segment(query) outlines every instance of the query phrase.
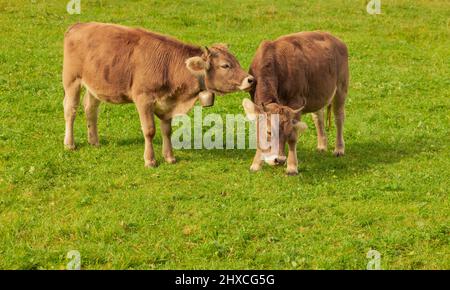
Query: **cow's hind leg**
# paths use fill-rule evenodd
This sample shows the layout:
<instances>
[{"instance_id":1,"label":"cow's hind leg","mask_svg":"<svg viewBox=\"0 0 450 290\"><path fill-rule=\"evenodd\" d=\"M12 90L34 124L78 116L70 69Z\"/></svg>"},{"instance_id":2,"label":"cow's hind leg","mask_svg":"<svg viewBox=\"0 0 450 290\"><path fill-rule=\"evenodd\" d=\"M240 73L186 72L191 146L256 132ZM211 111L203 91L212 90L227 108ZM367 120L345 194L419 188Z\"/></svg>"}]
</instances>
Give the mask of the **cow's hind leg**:
<instances>
[{"instance_id":1,"label":"cow's hind leg","mask_svg":"<svg viewBox=\"0 0 450 290\"><path fill-rule=\"evenodd\" d=\"M64 102L65 132L64 144L66 148L71 150L75 149L74 137L73 128L77 109L79 104L80 98L80 89L81 81L78 79L73 79L75 80L65 83L64 84L64 89L65 93Z\"/></svg>"},{"instance_id":2,"label":"cow's hind leg","mask_svg":"<svg viewBox=\"0 0 450 290\"><path fill-rule=\"evenodd\" d=\"M168 163L172 164L176 162L176 160L173 154L173 150L171 140L172 127L171 122L172 118L168 120L161 120L161 124L160 124L162 136L162 153L167 163Z\"/></svg>"},{"instance_id":3,"label":"cow's hind leg","mask_svg":"<svg viewBox=\"0 0 450 290\"><path fill-rule=\"evenodd\" d=\"M314 122L316 128L317 134L317 150L320 152L325 152L327 149L327 137L325 132L324 119L324 110L322 107L322 109L316 112L312 113L312 118Z\"/></svg>"},{"instance_id":4,"label":"cow's hind leg","mask_svg":"<svg viewBox=\"0 0 450 290\"><path fill-rule=\"evenodd\" d=\"M154 151L152 142L156 132L155 127L153 107L153 103L149 99L147 96L143 95L137 98L135 102L140 118L141 126L145 141L144 158L146 168L147 167L154 167L158 164L155 159Z\"/></svg>"},{"instance_id":5,"label":"cow's hind leg","mask_svg":"<svg viewBox=\"0 0 450 290\"><path fill-rule=\"evenodd\" d=\"M88 143L94 146L99 146L98 129L97 125L98 119L98 108L100 104L100 100L94 97L92 93L87 90L84 98L84 107L86 115L87 126L88 134Z\"/></svg>"},{"instance_id":6,"label":"cow's hind leg","mask_svg":"<svg viewBox=\"0 0 450 290\"><path fill-rule=\"evenodd\" d=\"M336 131L336 141L334 153L335 157L343 156L345 152L345 145L343 133L345 117L345 100L347 93L347 85L343 85L337 88L336 94L333 100L333 110L335 119Z\"/></svg>"}]
</instances>

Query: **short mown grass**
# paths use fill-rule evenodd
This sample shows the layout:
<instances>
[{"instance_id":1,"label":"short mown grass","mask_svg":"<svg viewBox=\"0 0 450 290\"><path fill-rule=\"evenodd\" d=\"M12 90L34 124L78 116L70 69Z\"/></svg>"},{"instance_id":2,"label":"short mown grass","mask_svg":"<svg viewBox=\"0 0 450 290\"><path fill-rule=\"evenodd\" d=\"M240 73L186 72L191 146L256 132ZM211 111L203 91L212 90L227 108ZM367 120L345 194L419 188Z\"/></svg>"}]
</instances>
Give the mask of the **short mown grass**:
<instances>
[{"instance_id":1,"label":"short mown grass","mask_svg":"<svg viewBox=\"0 0 450 290\"><path fill-rule=\"evenodd\" d=\"M340 0L300 1L157 1L81 0L81 15L68 15L65 1L0 0L0 269L64 269L68 262L66 255L71 249L81 252L82 269L365 269L368 261L366 254L371 249L380 251L382 269L450 269L450 205L449 201L450 159L450 6L448 1L382 0L382 15L369 15L365 9L367 1ZM156 136L155 145L161 165L155 169L144 169L142 136L135 106L102 105L99 120L101 147L97 149L87 145L84 114L80 107L75 126L77 151L69 152L63 149L64 124L62 103L63 93L61 82L63 34L68 26L76 21L99 21L142 27L174 36L184 41L201 45L226 42L246 69L260 41L296 31L323 30L331 32L346 42L349 48L351 77L345 129L346 157L336 159L329 153L317 154L315 131L310 116L304 117L310 128L301 139L298 146L300 175L287 177L283 169L266 167L259 173L248 172L254 150L176 150L178 163L170 166L162 162L160 133ZM223 115L242 113L241 102L247 93L237 93L218 98L214 107L203 110ZM333 128L329 131L330 149L335 145Z\"/></svg>"}]
</instances>

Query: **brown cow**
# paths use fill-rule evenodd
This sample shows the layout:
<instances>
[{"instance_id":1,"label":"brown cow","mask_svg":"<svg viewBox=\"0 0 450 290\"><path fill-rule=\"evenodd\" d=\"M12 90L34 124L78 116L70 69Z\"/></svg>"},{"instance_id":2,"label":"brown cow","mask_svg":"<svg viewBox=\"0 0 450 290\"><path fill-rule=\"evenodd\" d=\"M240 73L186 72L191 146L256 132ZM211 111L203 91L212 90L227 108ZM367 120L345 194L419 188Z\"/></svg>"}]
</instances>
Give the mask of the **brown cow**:
<instances>
[{"instance_id":1,"label":"brown cow","mask_svg":"<svg viewBox=\"0 0 450 290\"><path fill-rule=\"evenodd\" d=\"M185 44L173 38L144 30L110 24L94 23L80 23L70 27L65 35L64 50L63 83L65 92L64 109L66 128L64 145L69 149L74 149L73 125L80 98L80 89L83 85L86 89L84 104L87 121L89 144L99 145L97 127L98 107L101 101L119 104L134 102L138 111L145 140L145 150L144 154L145 166L155 167L156 163L152 143L155 133L154 114L161 119L161 127L164 159L169 163L175 163L171 142L171 120L174 115L187 113L194 105L200 92L206 91L221 94L250 89L254 78L244 71L235 57L230 53L225 45L213 45L211 49Z\"/></svg>"},{"instance_id":2,"label":"brown cow","mask_svg":"<svg viewBox=\"0 0 450 290\"><path fill-rule=\"evenodd\" d=\"M271 165L284 164L286 160L285 153L285 144L288 143L287 174L293 175L298 173L298 163L296 153L298 134L307 127L300 119L302 114L311 112L317 131L318 151L327 151L327 140L324 128L324 107L333 107L337 132L334 154L341 157L344 153L343 127L345 115L344 109L349 80L348 57L347 46L340 40L326 32L302 32L281 37L274 41L265 41L260 44L252 63L250 73L256 78L256 87L250 91L253 102L247 99L243 100L243 107L250 119L254 119L258 114L267 116L269 121L272 114L279 114L279 138L278 142L279 153L273 156L269 156L258 146L251 170L256 171L261 169L264 160ZM270 138L271 127L267 126L267 134Z\"/></svg>"}]
</instances>

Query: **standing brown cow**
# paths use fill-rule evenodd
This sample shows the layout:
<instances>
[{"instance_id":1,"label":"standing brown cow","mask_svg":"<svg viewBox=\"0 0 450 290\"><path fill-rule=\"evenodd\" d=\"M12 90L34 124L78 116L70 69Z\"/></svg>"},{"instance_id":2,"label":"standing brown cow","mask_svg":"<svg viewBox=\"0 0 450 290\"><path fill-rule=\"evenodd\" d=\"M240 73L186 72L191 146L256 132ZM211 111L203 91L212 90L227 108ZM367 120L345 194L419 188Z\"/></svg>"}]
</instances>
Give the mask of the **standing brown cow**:
<instances>
[{"instance_id":1,"label":"standing brown cow","mask_svg":"<svg viewBox=\"0 0 450 290\"><path fill-rule=\"evenodd\" d=\"M244 99L243 105L248 117L254 120L256 115L261 114L266 116L269 121L272 114L278 114L279 118L278 142L279 153L272 156L267 156L267 150L263 150L258 146L251 170L256 171L261 169L264 160L271 165L284 164L286 160L285 153L285 144L288 143L287 174L293 175L298 173L298 163L296 153L298 134L307 127L300 119L302 114L311 112L317 131L318 151L327 151L327 140L324 128L324 107L333 108L337 133L334 153L336 157L344 155L344 146L343 129L345 114L344 109L349 80L348 57L347 46L340 40L326 32L302 32L281 37L274 41L265 41L261 43L252 62L250 73L256 78L256 87L249 92L253 100ZM271 135L271 126L267 126L267 137Z\"/></svg>"},{"instance_id":2,"label":"standing brown cow","mask_svg":"<svg viewBox=\"0 0 450 290\"><path fill-rule=\"evenodd\" d=\"M63 83L65 92L64 109L66 128L64 144L68 149L74 149L73 125L80 98L80 89L83 85L86 89L84 104L87 121L89 144L99 145L97 127L98 107L101 101L119 104L134 102L138 111L145 140L145 150L144 154L145 166L156 166L152 141L155 135L154 114L161 119L161 127L164 159L169 163L175 163L171 142L171 120L174 115L187 113L194 105L200 92L205 91L221 94L250 89L254 78L244 71L235 57L230 53L225 45L214 45L210 49L186 44L170 37L139 29L135 29L117 25L96 23L82 23L71 26L66 33L64 45Z\"/></svg>"}]
</instances>

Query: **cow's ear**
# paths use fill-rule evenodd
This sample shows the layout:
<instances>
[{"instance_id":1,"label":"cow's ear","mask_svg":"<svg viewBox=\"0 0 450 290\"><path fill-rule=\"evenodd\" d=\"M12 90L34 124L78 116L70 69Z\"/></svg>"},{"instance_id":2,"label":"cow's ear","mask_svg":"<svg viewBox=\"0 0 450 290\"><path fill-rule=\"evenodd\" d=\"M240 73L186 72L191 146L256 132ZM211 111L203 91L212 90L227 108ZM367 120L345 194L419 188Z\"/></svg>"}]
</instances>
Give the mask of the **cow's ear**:
<instances>
[{"instance_id":1,"label":"cow's ear","mask_svg":"<svg viewBox=\"0 0 450 290\"><path fill-rule=\"evenodd\" d=\"M204 46L202 47L201 48L201 49L203 53L202 58L206 60L210 57L211 53L211 50L207 47L209 46Z\"/></svg>"},{"instance_id":2,"label":"cow's ear","mask_svg":"<svg viewBox=\"0 0 450 290\"><path fill-rule=\"evenodd\" d=\"M242 105L246 114L247 118L252 121L256 120L257 115L261 112L260 108L249 99L245 98L242 103Z\"/></svg>"},{"instance_id":3,"label":"cow's ear","mask_svg":"<svg viewBox=\"0 0 450 290\"><path fill-rule=\"evenodd\" d=\"M292 114L294 115L296 119L299 119L300 116L305 107L306 107L307 101L305 97L303 97L302 100L302 105L301 103L300 108L293 110L295 109L291 109Z\"/></svg>"},{"instance_id":4,"label":"cow's ear","mask_svg":"<svg viewBox=\"0 0 450 290\"><path fill-rule=\"evenodd\" d=\"M229 45L224 43L217 43L219 44L214 44L213 47L214 48L224 51L228 51L229 49Z\"/></svg>"},{"instance_id":5,"label":"cow's ear","mask_svg":"<svg viewBox=\"0 0 450 290\"><path fill-rule=\"evenodd\" d=\"M294 110L294 109L288 107L288 108L290 112L291 117L298 120L299 119L300 119L302 112L306 105L306 100L301 107L297 109Z\"/></svg>"},{"instance_id":6,"label":"cow's ear","mask_svg":"<svg viewBox=\"0 0 450 290\"><path fill-rule=\"evenodd\" d=\"M307 124L301 121L298 121L294 119L293 122L294 129L299 133L301 133L305 132L307 128Z\"/></svg>"},{"instance_id":7,"label":"cow's ear","mask_svg":"<svg viewBox=\"0 0 450 290\"><path fill-rule=\"evenodd\" d=\"M192 57L186 60L186 65L189 70L190 71L195 75L199 75L199 76L207 74L206 73L207 68L208 70L208 64L202 57L196 56L194 57Z\"/></svg>"}]
</instances>

